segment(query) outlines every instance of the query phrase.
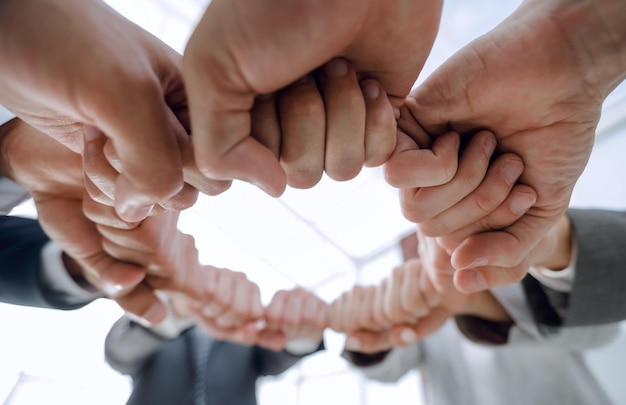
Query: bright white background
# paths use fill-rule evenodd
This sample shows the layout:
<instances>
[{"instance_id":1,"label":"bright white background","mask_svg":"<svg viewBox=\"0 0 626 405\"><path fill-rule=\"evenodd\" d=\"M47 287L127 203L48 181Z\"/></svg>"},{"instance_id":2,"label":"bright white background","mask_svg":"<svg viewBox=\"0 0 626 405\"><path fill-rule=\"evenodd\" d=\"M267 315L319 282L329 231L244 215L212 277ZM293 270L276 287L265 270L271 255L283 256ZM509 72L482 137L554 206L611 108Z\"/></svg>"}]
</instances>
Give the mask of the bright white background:
<instances>
[{"instance_id":1,"label":"bright white background","mask_svg":"<svg viewBox=\"0 0 626 405\"><path fill-rule=\"evenodd\" d=\"M401 258L397 245L398 239L412 229L399 213L396 191L386 186L379 169L368 169L351 182L339 183L325 179L312 190L289 190L279 199L272 199L251 186L236 182L230 191L217 197L201 197L196 205L182 214L180 228L196 236L202 262L244 271L261 286L264 301L268 302L275 291L299 285L308 287L329 301L355 283L372 283L383 277ZM4 326L0 338L0 403L10 405L57 404L72 405L77 404L110 405L123 404L130 391L129 380L109 368L103 360L103 339L111 325L122 313L112 302L100 300L81 310L65 312L0 305L0 317ZM302 362L278 378L268 378L259 386L260 405L277 404L420 404L420 379L416 371L394 385L369 382L350 370L339 356L343 342L341 336L329 332L326 337L328 350ZM626 171L622 157L626 147L626 92L621 90L607 102L593 156L576 189L572 205L624 209L626 205L626 183L619 180ZM518 5L519 1L481 0L477 1L447 0L440 33L420 80L460 47L494 26ZM181 52L194 25L206 5L206 0L107 0L113 7ZM619 375L623 376L626 353L623 339L608 351L600 349L591 361L612 387L617 403L626 403L626 390L620 386ZM26 203L13 213L20 215L34 215L32 204Z\"/></svg>"}]
</instances>

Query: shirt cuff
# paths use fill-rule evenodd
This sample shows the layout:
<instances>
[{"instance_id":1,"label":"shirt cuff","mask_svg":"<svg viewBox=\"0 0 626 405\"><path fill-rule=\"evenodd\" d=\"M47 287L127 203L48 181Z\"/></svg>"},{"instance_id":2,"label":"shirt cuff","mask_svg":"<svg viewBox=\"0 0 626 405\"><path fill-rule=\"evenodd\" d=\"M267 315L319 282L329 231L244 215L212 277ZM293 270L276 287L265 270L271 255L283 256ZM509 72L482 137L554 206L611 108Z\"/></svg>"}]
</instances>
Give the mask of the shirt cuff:
<instances>
[{"instance_id":1,"label":"shirt cuff","mask_svg":"<svg viewBox=\"0 0 626 405\"><path fill-rule=\"evenodd\" d=\"M320 346L320 341L316 341L309 339L294 339L296 340L288 341L285 345L284 350L292 354L297 356L301 356L315 352Z\"/></svg>"},{"instance_id":2,"label":"shirt cuff","mask_svg":"<svg viewBox=\"0 0 626 405\"><path fill-rule=\"evenodd\" d=\"M16 115L12 113L0 104L0 125L2 125L16 117Z\"/></svg>"},{"instance_id":3,"label":"shirt cuff","mask_svg":"<svg viewBox=\"0 0 626 405\"><path fill-rule=\"evenodd\" d=\"M102 296L102 292L85 289L81 287L68 273L64 265L62 257L63 251L60 246L53 242L48 242L41 251L41 258L42 276L43 280L51 291L70 298L73 303L83 303L90 302Z\"/></svg>"},{"instance_id":4,"label":"shirt cuff","mask_svg":"<svg viewBox=\"0 0 626 405\"><path fill-rule=\"evenodd\" d=\"M572 243L572 248L570 261L570 265L564 269L560 270L553 270L538 266L533 266L529 269L529 273L544 286L559 292L567 293L571 292L575 276L575 269L578 250L577 241L574 239Z\"/></svg>"},{"instance_id":5,"label":"shirt cuff","mask_svg":"<svg viewBox=\"0 0 626 405\"><path fill-rule=\"evenodd\" d=\"M151 332L164 339L174 339L196 323L191 319L179 316L173 311L168 295L160 291L156 291L157 296L164 302L168 310L166 319L158 324L147 327Z\"/></svg>"}]
</instances>

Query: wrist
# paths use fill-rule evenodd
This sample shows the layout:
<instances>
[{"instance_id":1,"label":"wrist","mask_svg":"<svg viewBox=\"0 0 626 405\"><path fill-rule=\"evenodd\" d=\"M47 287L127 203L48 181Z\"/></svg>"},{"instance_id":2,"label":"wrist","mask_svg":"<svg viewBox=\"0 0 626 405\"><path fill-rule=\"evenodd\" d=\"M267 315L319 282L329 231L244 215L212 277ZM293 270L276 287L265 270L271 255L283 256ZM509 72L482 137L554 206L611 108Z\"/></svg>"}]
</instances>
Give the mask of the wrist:
<instances>
[{"instance_id":1,"label":"wrist","mask_svg":"<svg viewBox=\"0 0 626 405\"><path fill-rule=\"evenodd\" d=\"M570 266L572 257L573 239L573 235L570 221L566 214L562 217L550 232L549 236L551 241L540 242L542 245L550 247L545 259L539 261L534 265L555 271L562 270Z\"/></svg>"},{"instance_id":2,"label":"wrist","mask_svg":"<svg viewBox=\"0 0 626 405\"><path fill-rule=\"evenodd\" d=\"M626 2L619 0L588 0L584 1L562 0L552 0L547 2L540 0L528 0L535 7L542 5L548 7L548 16L554 20L563 34L570 51L578 61L580 72L583 82L599 92L603 100L622 81L626 78L626 26L623 22L626 15Z\"/></svg>"}]
</instances>

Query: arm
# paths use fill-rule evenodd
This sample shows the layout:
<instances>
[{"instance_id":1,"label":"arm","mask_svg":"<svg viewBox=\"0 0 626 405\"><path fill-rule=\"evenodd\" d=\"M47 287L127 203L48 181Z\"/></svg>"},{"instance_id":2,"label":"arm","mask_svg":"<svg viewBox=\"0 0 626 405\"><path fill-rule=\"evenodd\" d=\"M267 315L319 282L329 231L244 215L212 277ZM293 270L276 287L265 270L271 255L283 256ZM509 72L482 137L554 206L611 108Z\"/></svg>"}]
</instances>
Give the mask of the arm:
<instances>
[{"instance_id":1,"label":"arm","mask_svg":"<svg viewBox=\"0 0 626 405\"><path fill-rule=\"evenodd\" d=\"M227 179L237 178L256 184L274 196L282 193L286 184L286 176L275 155L251 136L251 125L255 118L251 113L256 96L279 92L297 82L334 58L341 57L353 64L355 70L347 69L345 78L376 79L398 108L399 100L405 97L417 78L430 51L438 28L442 1L376 0L357 2L343 0L318 2L274 0L268 3L253 3L227 0L211 2L189 41L183 57L183 73L188 92L196 159L202 172L213 177ZM331 125L334 134L328 133L330 142L346 143L360 153L364 146L354 135L361 136L363 132L363 118L338 119L345 107L328 101L329 93L325 93L321 107L329 123L344 123L338 126ZM325 163L331 178L345 178L354 173L344 171L332 147ZM374 141L373 145L388 134L372 131L365 137ZM297 122L297 110L292 110L289 119ZM288 128L281 127L282 133L293 139ZM325 72L319 72L322 78L326 78ZM335 92L343 89L335 86Z\"/></svg>"},{"instance_id":2,"label":"arm","mask_svg":"<svg viewBox=\"0 0 626 405\"><path fill-rule=\"evenodd\" d=\"M81 276L74 271L77 264L58 249L55 244L51 242L36 220L16 217L0 216L0 261L3 265L0 272L0 300L13 304L69 310L79 308L89 303L102 295L94 290L86 290L80 287L75 281ZM46 261L56 261L56 263L46 263Z\"/></svg>"},{"instance_id":3,"label":"arm","mask_svg":"<svg viewBox=\"0 0 626 405\"><path fill-rule=\"evenodd\" d=\"M566 261L567 265L573 267L574 277L569 291L559 292L544 286L543 291L551 301L554 308L561 316L564 325L570 326L593 325L615 322L626 319L626 302L622 299L626 286L626 277L624 252L626 252L626 213L616 211L569 209L567 215L572 228L564 230L564 234L576 242L577 248L573 262ZM565 257L569 252L565 245L562 250Z\"/></svg>"},{"instance_id":4,"label":"arm","mask_svg":"<svg viewBox=\"0 0 626 405\"><path fill-rule=\"evenodd\" d=\"M117 210L129 220L141 220L147 215L154 204L169 200L183 188L183 150L189 147L186 125L186 101L178 67L181 56L149 34L121 16L100 0L87 2L71 0L21 1L8 0L0 2L0 57L4 62L0 68L0 102L22 119L79 153L83 153L85 140L90 141L96 133L88 128L97 128L115 143L123 169L115 184ZM194 202L194 198L184 201L187 207ZM103 173L90 173L96 178ZM33 23L37 25L37 30L32 29Z\"/></svg>"},{"instance_id":5,"label":"arm","mask_svg":"<svg viewBox=\"0 0 626 405\"><path fill-rule=\"evenodd\" d=\"M480 229L460 243L451 246L453 266L465 276L455 278L456 286L468 292L519 281L525 274L526 268L518 266L540 239L566 211L574 184L584 169L591 150L602 104L609 92L623 80L626 74L626 28L622 22L626 12L626 3L618 0L573 1L563 0L540 1L527 0L510 16L492 31L470 43L447 61L411 94L406 107L429 134L441 136L453 129L465 135L487 127L497 135L499 152L512 152L521 157L525 165L520 182L532 187L537 193L536 203L520 220L489 229ZM419 213L421 206L406 207ZM444 236L433 231L429 236Z\"/></svg>"},{"instance_id":6,"label":"arm","mask_svg":"<svg viewBox=\"0 0 626 405\"><path fill-rule=\"evenodd\" d=\"M134 378L140 373L145 363L150 357L154 353L166 342L170 340L131 320L127 315L116 321L108 333L105 340L105 358L108 364L114 369L121 373L130 375Z\"/></svg>"}]
</instances>

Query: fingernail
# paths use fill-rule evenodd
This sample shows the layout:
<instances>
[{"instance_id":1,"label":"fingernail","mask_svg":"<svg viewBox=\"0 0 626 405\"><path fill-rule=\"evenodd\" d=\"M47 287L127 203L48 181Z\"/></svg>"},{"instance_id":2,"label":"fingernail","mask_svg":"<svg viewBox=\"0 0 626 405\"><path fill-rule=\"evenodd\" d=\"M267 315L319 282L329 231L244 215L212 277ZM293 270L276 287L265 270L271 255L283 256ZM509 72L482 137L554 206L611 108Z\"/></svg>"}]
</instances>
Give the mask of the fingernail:
<instances>
[{"instance_id":1,"label":"fingernail","mask_svg":"<svg viewBox=\"0 0 626 405\"><path fill-rule=\"evenodd\" d=\"M536 201L536 195L532 193L520 192L516 192L511 201L510 208L512 213L516 215L520 215L525 213L529 208L533 206Z\"/></svg>"},{"instance_id":2,"label":"fingernail","mask_svg":"<svg viewBox=\"0 0 626 405\"><path fill-rule=\"evenodd\" d=\"M405 329L401 332L400 337L403 342L407 344L410 344L416 341L418 337L414 331L410 329Z\"/></svg>"},{"instance_id":3,"label":"fingernail","mask_svg":"<svg viewBox=\"0 0 626 405\"><path fill-rule=\"evenodd\" d=\"M340 59L336 59L328 63L324 68L326 75L330 77L337 77L346 75L348 72L348 65L344 60Z\"/></svg>"},{"instance_id":4,"label":"fingernail","mask_svg":"<svg viewBox=\"0 0 626 405\"><path fill-rule=\"evenodd\" d=\"M488 288L487 284L484 278L481 273L475 270L464 270L469 273L464 277L466 281L463 289L468 293L473 293L485 290Z\"/></svg>"},{"instance_id":5,"label":"fingernail","mask_svg":"<svg viewBox=\"0 0 626 405\"><path fill-rule=\"evenodd\" d=\"M348 350L353 351L357 351L361 349L361 345L359 340L353 337L351 337L346 340L345 347Z\"/></svg>"},{"instance_id":6,"label":"fingernail","mask_svg":"<svg viewBox=\"0 0 626 405\"><path fill-rule=\"evenodd\" d=\"M143 221L151 212L153 208L153 205L143 206L138 205L136 206L131 203L127 203L121 205L118 209L118 213L123 220L130 222L136 222Z\"/></svg>"},{"instance_id":7,"label":"fingernail","mask_svg":"<svg viewBox=\"0 0 626 405\"><path fill-rule=\"evenodd\" d=\"M517 180L521 174L523 170L523 166L521 162L516 160L509 160L505 165L502 170L504 177L508 184L514 185Z\"/></svg>"},{"instance_id":8,"label":"fingernail","mask_svg":"<svg viewBox=\"0 0 626 405\"><path fill-rule=\"evenodd\" d=\"M483 145L484 151L487 157L491 157L495 149L496 145L496 141L493 136L489 135L491 136L486 136L483 142Z\"/></svg>"},{"instance_id":9,"label":"fingernail","mask_svg":"<svg viewBox=\"0 0 626 405\"><path fill-rule=\"evenodd\" d=\"M369 81L364 81L361 85L362 91L366 99L371 100L377 99L380 94L380 89L377 83L372 81L367 80Z\"/></svg>"}]
</instances>

